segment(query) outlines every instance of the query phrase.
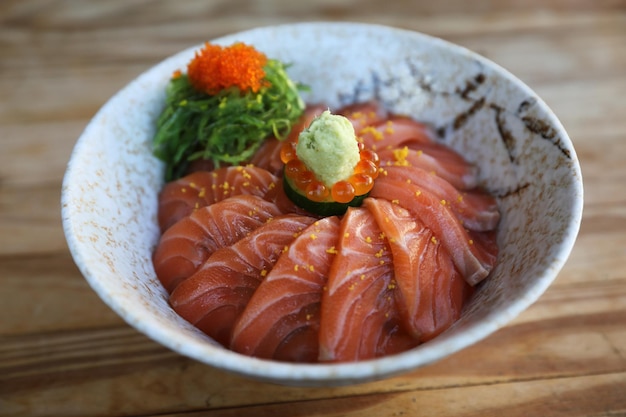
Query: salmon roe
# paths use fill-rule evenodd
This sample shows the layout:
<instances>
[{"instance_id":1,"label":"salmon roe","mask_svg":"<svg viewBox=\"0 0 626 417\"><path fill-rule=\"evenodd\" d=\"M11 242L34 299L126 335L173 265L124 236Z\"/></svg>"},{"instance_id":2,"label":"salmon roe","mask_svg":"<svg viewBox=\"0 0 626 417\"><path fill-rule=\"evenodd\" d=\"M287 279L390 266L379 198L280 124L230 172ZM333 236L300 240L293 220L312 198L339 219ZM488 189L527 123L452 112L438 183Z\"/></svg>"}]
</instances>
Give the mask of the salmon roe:
<instances>
[{"instance_id":1,"label":"salmon roe","mask_svg":"<svg viewBox=\"0 0 626 417\"><path fill-rule=\"evenodd\" d=\"M285 174L298 189L310 200L316 202L328 201L329 196L334 201L340 203L348 203L357 196L364 195L372 189L379 172L380 160L377 154L369 149L365 149L363 144L359 142L360 160L355 167L354 172L347 180L339 181L329 188L315 177L314 173L308 169L304 163L298 159L296 152L296 141L287 141L282 144L280 151L280 157L285 166Z\"/></svg>"},{"instance_id":2,"label":"salmon roe","mask_svg":"<svg viewBox=\"0 0 626 417\"><path fill-rule=\"evenodd\" d=\"M189 81L196 90L212 95L225 88L236 87L242 91L251 91L255 93L266 84L264 67L268 60L266 56L251 46L241 43L236 43L227 47L211 44L207 42L201 50L197 52L187 67Z\"/></svg>"}]
</instances>

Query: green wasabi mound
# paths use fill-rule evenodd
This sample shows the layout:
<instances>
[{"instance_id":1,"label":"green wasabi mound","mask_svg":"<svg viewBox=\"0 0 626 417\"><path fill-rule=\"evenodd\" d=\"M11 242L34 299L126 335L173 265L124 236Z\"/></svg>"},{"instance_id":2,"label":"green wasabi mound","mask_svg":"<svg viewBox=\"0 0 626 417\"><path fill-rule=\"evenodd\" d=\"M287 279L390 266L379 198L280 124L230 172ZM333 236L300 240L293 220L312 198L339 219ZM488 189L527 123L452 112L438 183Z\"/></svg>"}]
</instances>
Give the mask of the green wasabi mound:
<instances>
[{"instance_id":1,"label":"green wasabi mound","mask_svg":"<svg viewBox=\"0 0 626 417\"><path fill-rule=\"evenodd\" d=\"M332 114L327 110L312 121L309 127L300 133L296 149L297 156L316 177L329 188L338 181L346 180L353 174L354 168L360 159L359 150L354 129L350 121L342 116Z\"/></svg>"}]
</instances>

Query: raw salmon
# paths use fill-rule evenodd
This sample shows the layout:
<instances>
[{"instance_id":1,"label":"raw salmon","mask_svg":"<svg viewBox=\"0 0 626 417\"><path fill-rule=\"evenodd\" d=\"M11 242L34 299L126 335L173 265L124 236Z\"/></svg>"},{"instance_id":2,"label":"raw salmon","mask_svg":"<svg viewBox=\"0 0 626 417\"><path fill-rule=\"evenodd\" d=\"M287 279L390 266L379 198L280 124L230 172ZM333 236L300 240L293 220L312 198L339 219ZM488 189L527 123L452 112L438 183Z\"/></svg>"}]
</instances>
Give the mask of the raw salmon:
<instances>
[{"instance_id":1,"label":"raw salmon","mask_svg":"<svg viewBox=\"0 0 626 417\"><path fill-rule=\"evenodd\" d=\"M405 147L379 149L377 153L381 161L381 166L397 165L402 166L406 164L424 169L425 171L433 173L449 182L456 188L460 190L466 190L473 189L478 186L477 168L466 161L458 154L452 150L442 145L433 142L431 143L415 143Z\"/></svg>"},{"instance_id":2,"label":"raw salmon","mask_svg":"<svg viewBox=\"0 0 626 417\"><path fill-rule=\"evenodd\" d=\"M432 142L432 134L427 126L423 124L406 117L393 116L385 121L370 125L356 131L357 136L364 144L366 148L370 148L377 152L386 149L394 149L406 146L414 147L420 144L427 144Z\"/></svg>"},{"instance_id":3,"label":"raw salmon","mask_svg":"<svg viewBox=\"0 0 626 417\"><path fill-rule=\"evenodd\" d=\"M319 312L323 288L326 284L328 271L335 255L338 236L339 218L334 216L322 219L309 226L289 245L289 249L283 254L255 292L236 324L231 341L231 349L247 355L283 361L308 362L316 362L318 358L318 337L320 317Z\"/></svg>"},{"instance_id":4,"label":"raw salmon","mask_svg":"<svg viewBox=\"0 0 626 417\"><path fill-rule=\"evenodd\" d=\"M477 231L486 231L496 229L500 216L496 200L493 196L478 190L468 191L459 191L447 181L420 168L408 165L409 166L393 166L385 167L382 175L388 180L408 183L424 192L428 192L438 199L441 204L448 206L459 219L465 228Z\"/></svg>"},{"instance_id":5,"label":"raw salmon","mask_svg":"<svg viewBox=\"0 0 626 417\"><path fill-rule=\"evenodd\" d=\"M281 140L268 138L246 166L222 168L208 172L196 172L165 186L159 197L159 223L163 233L152 258L156 273L170 294L170 305L181 316L226 347L247 355L279 361L308 362L339 362L365 360L405 351L436 337L458 320L464 305L476 285L492 271L498 255L496 232L500 216L496 200L479 189L478 169L453 150L437 142L432 128L407 117L393 115L377 102L363 102L337 109L335 113L348 117L359 140L380 156L380 171L373 188L361 207L350 207L344 215L321 218L298 208L286 195L282 187L283 164L280 158ZM296 141L300 132L327 106L308 106L285 140Z\"/></svg>"},{"instance_id":6,"label":"raw salmon","mask_svg":"<svg viewBox=\"0 0 626 417\"><path fill-rule=\"evenodd\" d=\"M410 334L421 342L429 340L449 327L460 315L464 299L470 287L460 276L447 252L437 239L433 239L433 233L411 213L397 204L382 199L368 198L363 205L373 213L377 223L387 238L392 252L395 278L398 288L395 294L402 320Z\"/></svg>"},{"instance_id":7,"label":"raw salmon","mask_svg":"<svg viewBox=\"0 0 626 417\"><path fill-rule=\"evenodd\" d=\"M278 178L266 170L255 167L230 166L221 168L211 171L198 171L166 184L159 195L158 222L163 232L182 218L191 214L194 210L223 200L234 195L249 194L263 197L271 192L275 192Z\"/></svg>"},{"instance_id":8,"label":"raw salmon","mask_svg":"<svg viewBox=\"0 0 626 417\"><path fill-rule=\"evenodd\" d=\"M280 158L280 151L283 142L273 137L266 139L255 154L250 161L251 165L264 169L276 176L282 176L283 164Z\"/></svg>"},{"instance_id":9,"label":"raw salmon","mask_svg":"<svg viewBox=\"0 0 626 417\"><path fill-rule=\"evenodd\" d=\"M395 339L410 340L397 325L399 315L395 302L396 285L391 254L386 239L377 225L373 215L367 208L350 208L342 218L336 256L330 268L327 287L322 296L320 323L320 347L319 360L324 361L352 361L375 358L389 353L389 348L395 350L399 348ZM411 341L412 345L416 345L418 341Z\"/></svg>"},{"instance_id":10,"label":"raw salmon","mask_svg":"<svg viewBox=\"0 0 626 417\"><path fill-rule=\"evenodd\" d=\"M468 230L467 231L473 246L476 246L477 250L484 254L488 259L488 263L493 266L495 266L499 249L497 241L497 229L483 232Z\"/></svg>"},{"instance_id":11,"label":"raw salmon","mask_svg":"<svg viewBox=\"0 0 626 417\"><path fill-rule=\"evenodd\" d=\"M444 276L448 278L436 280L434 287L433 308L437 312L433 326L433 331L429 333L425 333L422 337L423 342L430 340L453 325L460 317L463 309L466 303L474 292L474 287L468 284L455 266L447 250L441 244L437 248L437 276Z\"/></svg>"},{"instance_id":12,"label":"raw salmon","mask_svg":"<svg viewBox=\"0 0 626 417\"><path fill-rule=\"evenodd\" d=\"M231 332L236 320L247 304L250 298L265 276L272 268L279 256L301 231L316 220L313 218L304 216L286 215L275 218L256 229L247 236L229 246L225 246L213 253L196 273L176 287L170 297L170 304L179 315L225 346L229 346Z\"/></svg>"},{"instance_id":13,"label":"raw salmon","mask_svg":"<svg viewBox=\"0 0 626 417\"><path fill-rule=\"evenodd\" d=\"M346 117L352 124L356 132L360 131L364 128L371 125L377 124L387 119L388 113L386 109L376 101L368 101L367 102L357 103L345 106L335 111L335 113Z\"/></svg>"},{"instance_id":14,"label":"raw salmon","mask_svg":"<svg viewBox=\"0 0 626 417\"><path fill-rule=\"evenodd\" d=\"M384 199L397 203L411 212L429 229L433 231L434 237L446 247L458 269L470 285L475 285L487 276L495 264L495 256L474 244L472 239L448 204L443 204L441 200L431 193L423 190L414 184L388 178L384 174L380 174L369 196Z\"/></svg>"},{"instance_id":15,"label":"raw salmon","mask_svg":"<svg viewBox=\"0 0 626 417\"><path fill-rule=\"evenodd\" d=\"M183 280L191 276L214 251L221 247L232 244L273 217L283 214L275 204L257 196L242 194L199 209L181 220L165 231L161 237L153 255L153 264L157 276L167 290L171 292Z\"/></svg>"}]
</instances>

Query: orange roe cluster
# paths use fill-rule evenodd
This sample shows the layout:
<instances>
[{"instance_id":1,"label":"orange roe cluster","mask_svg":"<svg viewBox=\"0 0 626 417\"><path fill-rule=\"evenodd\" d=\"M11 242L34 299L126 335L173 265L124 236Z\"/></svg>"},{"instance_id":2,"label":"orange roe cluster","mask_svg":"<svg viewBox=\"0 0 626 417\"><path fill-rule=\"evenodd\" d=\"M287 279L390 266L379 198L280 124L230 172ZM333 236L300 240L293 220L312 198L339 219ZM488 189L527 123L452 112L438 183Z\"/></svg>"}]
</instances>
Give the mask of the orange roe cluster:
<instances>
[{"instance_id":1,"label":"orange roe cluster","mask_svg":"<svg viewBox=\"0 0 626 417\"><path fill-rule=\"evenodd\" d=\"M355 166L353 174L346 180L338 181L329 188L323 183L317 179L315 175L296 155L296 147L297 141L285 141L281 147L280 154L281 160L285 165L284 173L301 192L310 200L316 202L325 202L330 200L340 203L348 203L358 196L366 194L373 188L374 180L378 177L380 162L378 155L370 149L365 149L362 143L358 142L360 160Z\"/></svg>"},{"instance_id":2,"label":"orange roe cluster","mask_svg":"<svg viewBox=\"0 0 626 417\"><path fill-rule=\"evenodd\" d=\"M213 95L225 88L236 87L243 92L250 90L255 93L266 84L264 67L268 60L266 56L251 46L241 43L236 43L227 47L211 44L207 42L201 50L197 51L192 61L188 64L187 71L188 78L192 86L197 90Z\"/></svg>"}]
</instances>

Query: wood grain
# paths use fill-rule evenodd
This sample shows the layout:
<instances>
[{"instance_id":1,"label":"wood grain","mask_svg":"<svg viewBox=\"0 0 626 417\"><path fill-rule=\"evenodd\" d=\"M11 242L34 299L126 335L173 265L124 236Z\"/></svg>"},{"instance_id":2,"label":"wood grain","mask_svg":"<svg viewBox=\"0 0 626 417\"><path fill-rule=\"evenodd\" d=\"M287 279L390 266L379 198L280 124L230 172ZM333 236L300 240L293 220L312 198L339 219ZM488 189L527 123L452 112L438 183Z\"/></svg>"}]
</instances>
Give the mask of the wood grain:
<instances>
[{"instance_id":1,"label":"wood grain","mask_svg":"<svg viewBox=\"0 0 626 417\"><path fill-rule=\"evenodd\" d=\"M622 0L439 1L435 2L355 0L297 2L282 0L151 1L5 0L0 3L0 312L0 416L194 416L198 415L385 416L626 416L626 199L623 188L626 183L626 2ZM558 278L537 303L492 336L444 360L414 372L383 381L347 387L307 389L277 386L250 380L199 364L159 346L126 324L102 302L83 279L67 251L60 219L61 181L75 141L93 115L118 89L165 57L190 46L227 33L270 24L313 20L347 20L386 24L431 34L467 47L499 63L535 89L554 110L571 135L583 170L586 198L581 232L572 254Z\"/></svg>"}]
</instances>

